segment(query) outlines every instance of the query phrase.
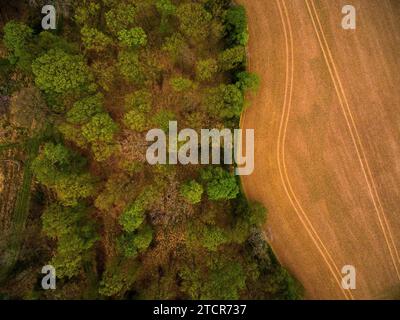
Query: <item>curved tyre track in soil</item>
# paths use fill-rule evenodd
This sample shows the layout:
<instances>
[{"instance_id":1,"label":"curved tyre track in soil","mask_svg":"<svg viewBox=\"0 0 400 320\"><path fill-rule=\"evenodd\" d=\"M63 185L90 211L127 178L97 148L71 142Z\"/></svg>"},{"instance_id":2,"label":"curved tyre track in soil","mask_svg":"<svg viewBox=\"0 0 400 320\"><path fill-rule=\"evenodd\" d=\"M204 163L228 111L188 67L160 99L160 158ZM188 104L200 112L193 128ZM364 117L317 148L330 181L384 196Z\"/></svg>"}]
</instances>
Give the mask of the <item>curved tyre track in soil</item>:
<instances>
[{"instance_id":1,"label":"curved tyre track in soil","mask_svg":"<svg viewBox=\"0 0 400 320\"><path fill-rule=\"evenodd\" d=\"M290 115L293 87L294 64L293 43L292 29L286 6L284 1L276 0L282 22L284 32L287 58L286 61L286 76L285 93L283 109L279 130L277 146L277 158L279 171L285 191L295 211L304 227L323 258L343 294L346 299L353 299L351 292L344 290L341 285L340 272L332 258L306 214L297 197L293 190L293 188L287 171L285 159L285 145L288 123Z\"/></svg>"}]
</instances>

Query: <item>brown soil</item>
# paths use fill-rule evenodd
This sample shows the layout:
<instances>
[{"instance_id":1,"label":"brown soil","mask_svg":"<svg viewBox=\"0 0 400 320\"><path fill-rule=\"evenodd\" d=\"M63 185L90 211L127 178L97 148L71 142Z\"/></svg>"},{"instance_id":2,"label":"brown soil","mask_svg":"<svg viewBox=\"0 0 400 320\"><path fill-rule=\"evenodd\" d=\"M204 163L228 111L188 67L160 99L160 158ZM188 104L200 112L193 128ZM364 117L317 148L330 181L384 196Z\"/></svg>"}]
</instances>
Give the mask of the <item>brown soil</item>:
<instances>
[{"instance_id":1,"label":"brown soil","mask_svg":"<svg viewBox=\"0 0 400 320\"><path fill-rule=\"evenodd\" d=\"M249 13L250 43L249 47L250 69L262 77L262 88L242 118L242 128L255 128L255 172L242 180L248 197L263 202L269 209L269 222L265 229L271 244L279 259L304 284L307 299L382 299L399 297L400 289L400 159L400 113L400 96L398 92L400 85L400 5L397 0L355 0L351 2L357 9L357 29L353 31L341 29L342 7L348 3L342 0L241 0ZM341 286L341 268L346 265L353 265L357 272L357 290L343 290Z\"/></svg>"}]
</instances>

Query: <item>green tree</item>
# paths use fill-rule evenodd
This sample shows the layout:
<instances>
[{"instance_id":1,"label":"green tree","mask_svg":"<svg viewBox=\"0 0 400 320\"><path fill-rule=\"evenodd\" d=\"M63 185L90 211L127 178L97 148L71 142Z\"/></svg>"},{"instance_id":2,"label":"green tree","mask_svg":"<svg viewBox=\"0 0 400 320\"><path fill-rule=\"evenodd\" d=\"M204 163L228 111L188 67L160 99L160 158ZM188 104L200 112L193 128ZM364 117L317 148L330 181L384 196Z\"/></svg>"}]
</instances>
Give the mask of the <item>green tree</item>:
<instances>
[{"instance_id":1,"label":"green tree","mask_svg":"<svg viewBox=\"0 0 400 320\"><path fill-rule=\"evenodd\" d=\"M93 177L88 173L82 173L80 174L76 174L62 175L58 178L54 187L58 198L64 205L74 206L78 204L79 199L86 198L90 196L94 193Z\"/></svg>"},{"instance_id":2,"label":"green tree","mask_svg":"<svg viewBox=\"0 0 400 320\"><path fill-rule=\"evenodd\" d=\"M4 44L9 51L9 59L12 64L17 64L21 69L25 71L29 71L32 57L29 51L28 45L30 40L32 39L33 31L30 27L22 23L14 21L10 21L4 26L3 33L4 31L4 36L3 40Z\"/></svg>"},{"instance_id":3,"label":"green tree","mask_svg":"<svg viewBox=\"0 0 400 320\"><path fill-rule=\"evenodd\" d=\"M203 186L194 180L192 180L187 182L182 185L180 191L182 195L188 203L195 204L201 202L201 198L204 191Z\"/></svg>"},{"instance_id":4,"label":"green tree","mask_svg":"<svg viewBox=\"0 0 400 320\"><path fill-rule=\"evenodd\" d=\"M81 56L68 54L58 49L54 49L34 60L32 67L33 72L35 76L35 84L41 89L49 93L64 93L71 90L75 90L81 88L86 84L87 84L90 78L88 69Z\"/></svg>"},{"instance_id":5,"label":"green tree","mask_svg":"<svg viewBox=\"0 0 400 320\"><path fill-rule=\"evenodd\" d=\"M120 51L118 58L118 67L121 73L127 80L137 84L142 84L144 80L143 68L140 63L138 54L132 51Z\"/></svg>"},{"instance_id":6,"label":"green tree","mask_svg":"<svg viewBox=\"0 0 400 320\"><path fill-rule=\"evenodd\" d=\"M110 116L106 113L99 113L92 117L88 123L82 127L82 133L85 138L90 142L112 142L115 134L118 129L117 125Z\"/></svg>"},{"instance_id":7,"label":"green tree","mask_svg":"<svg viewBox=\"0 0 400 320\"><path fill-rule=\"evenodd\" d=\"M60 238L58 242L57 252L50 262L50 263L57 271L57 278L71 278L77 275L81 272L82 264L82 258L81 254L85 245L81 238L74 234L69 234L64 237Z\"/></svg>"},{"instance_id":8,"label":"green tree","mask_svg":"<svg viewBox=\"0 0 400 320\"><path fill-rule=\"evenodd\" d=\"M129 205L119 218L119 222L124 230L124 231L128 232L132 232L136 230L141 226L145 219L145 213L148 208L152 203L156 201L162 191L162 186L160 183L156 183L153 185L147 186L140 194L131 205Z\"/></svg>"},{"instance_id":9,"label":"green tree","mask_svg":"<svg viewBox=\"0 0 400 320\"><path fill-rule=\"evenodd\" d=\"M122 44L129 47L136 48L144 46L146 46L147 42L147 36L144 30L140 27L136 27L128 30L122 30L118 32L118 38L121 43Z\"/></svg>"},{"instance_id":10,"label":"green tree","mask_svg":"<svg viewBox=\"0 0 400 320\"><path fill-rule=\"evenodd\" d=\"M75 43L71 43L61 36L54 34L49 31L42 31L37 38L34 38L34 45L32 46L33 54L36 57L40 56L48 52L49 50L53 50L57 49L62 51L68 54L78 54L80 50L79 51L79 46Z\"/></svg>"},{"instance_id":11,"label":"green tree","mask_svg":"<svg viewBox=\"0 0 400 320\"><path fill-rule=\"evenodd\" d=\"M149 225L145 224L134 232L128 233L124 233L119 237L117 242L118 244L119 250L123 253L125 257L130 258L137 256L140 253L145 251L150 245L152 241L153 237L153 230Z\"/></svg>"},{"instance_id":12,"label":"green tree","mask_svg":"<svg viewBox=\"0 0 400 320\"><path fill-rule=\"evenodd\" d=\"M97 240L97 235L93 224L86 218L87 212L83 206L71 207L65 207L59 203L53 203L45 210L42 216L43 231L48 236L58 240L56 253L50 263L57 269L57 277L62 278L66 277L70 278L78 274L82 268L83 263L86 259L89 251Z\"/></svg>"},{"instance_id":13,"label":"green tree","mask_svg":"<svg viewBox=\"0 0 400 320\"><path fill-rule=\"evenodd\" d=\"M81 198L85 198L93 194L94 190L94 184L93 179L89 174L84 172L85 160L62 145L55 145L51 143L47 143L40 152L38 156L32 161L32 170L38 181L48 187L53 189L57 195L59 200L65 205L70 206L75 206Z\"/></svg>"},{"instance_id":14,"label":"green tree","mask_svg":"<svg viewBox=\"0 0 400 320\"><path fill-rule=\"evenodd\" d=\"M176 120L176 116L175 113L169 110L165 110L163 109L156 113L153 118L152 121L156 127L161 129L166 132L169 130L169 122L172 121Z\"/></svg>"},{"instance_id":15,"label":"green tree","mask_svg":"<svg viewBox=\"0 0 400 320\"><path fill-rule=\"evenodd\" d=\"M176 11L176 6L169 0L157 0L156 5L157 10L158 10L161 15L161 23L160 27L162 33L163 32L167 30L169 16L174 15Z\"/></svg>"},{"instance_id":16,"label":"green tree","mask_svg":"<svg viewBox=\"0 0 400 320\"><path fill-rule=\"evenodd\" d=\"M137 232L135 237L133 241L135 245L139 252L142 252L146 250L150 245L153 239L153 231L151 227L150 226L146 224L147 225L142 226Z\"/></svg>"},{"instance_id":17,"label":"green tree","mask_svg":"<svg viewBox=\"0 0 400 320\"><path fill-rule=\"evenodd\" d=\"M135 22L136 14L136 9L134 5L125 4L121 3L118 3L110 10L105 14L106 24L108 28L113 34L118 34L119 30L127 29Z\"/></svg>"},{"instance_id":18,"label":"green tree","mask_svg":"<svg viewBox=\"0 0 400 320\"><path fill-rule=\"evenodd\" d=\"M208 227L204 228L203 233L201 237L201 245L210 251L217 251L218 247L223 244L224 244L230 241L225 231L221 228L214 226L206 226Z\"/></svg>"},{"instance_id":19,"label":"green tree","mask_svg":"<svg viewBox=\"0 0 400 320\"><path fill-rule=\"evenodd\" d=\"M107 263L105 272L103 273L101 282L100 283L99 293L104 296L108 296L109 297L123 294L127 290L130 288L136 279L139 267L138 262L134 260L128 259L121 260L119 259Z\"/></svg>"},{"instance_id":20,"label":"green tree","mask_svg":"<svg viewBox=\"0 0 400 320\"><path fill-rule=\"evenodd\" d=\"M76 22L80 25L82 25L90 23L96 23L97 18L98 19L101 7L99 3L92 2L88 3L84 2L81 6L76 8L74 18Z\"/></svg>"},{"instance_id":21,"label":"green tree","mask_svg":"<svg viewBox=\"0 0 400 320\"><path fill-rule=\"evenodd\" d=\"M62 278L70 278L79 274L83 266L83 262L87 260L86 256L97 240L97 237L92 228L81 228L58 239L57 251L50 263L57 269L57 277Z\"/></svg>"},{"instance_id":22,"label":"green tree","mask_svg":"<svg viewBox=\"0 0 400 320\"><path fill-rule=\"evenodd\" d=\"M234 215L234 221L232 229L230 233L230 237L233 242L240 243L244 243L249 237L253 231L261 227L265 224L266 220L267 212L265 208L262 204L253 201L249 202L244 198L241 195L237 200L235 204Z\"/></svg>"},{"instance_id":23,"label":"green tree","mask_svg":"<svg viewBox=\"0 0 400 320\"><path fill-rule=\"evenodd\" d=\"M246 11L243 6L233 6L227 10L225 17L225 25L226 33L228 34L228 38L231 45L240 45L244 46L247 44L249 37L247 29L247 22Z\"/></svg>"},{"instance_id":24,"label":"green tree","mask_svg":"<svg viewBox=\"0 0 400 320\"><path fill-rule=\"evenodd\" d=\"M112 43L112 39L97 29L86 26L85 26L81 29L82 41L86 49L90 50L94 50L99 52L104 50L108 48Z\"/></svg>"},{"instance_id":25,"label":"green tree","mask_svg":"<svg viewBox=\"0 0 400 320\"><path fill-rule=\"evenodd\" d=\"M131 94L128 94L125 98L125 102L128 109L132 109L137 110L143 112L148 112L151 110L153 99L152 100L152 95L150 91L146 89L141 89L143 90L138 90Z\"/></svg>"},{"instance_id":26,"label":"green tree","mask_svg":"<svg viewBox=\"0 0 400 320\"><path fill-rule=\"evenodd\" d=\"M63 236L73 232L75 227L78 222L82 219L83 213L82 207L67 207L63 206L59 203L54 203L47 207L41 216L43 232L49 237L56 239Z\"/></svg>"},{"instance_id":27,"label":"green tree","mask_svg":"<svg viewBox=\"0 0 400 320\"><path fill-rule=\"evenodd\" d=\"M169 0L157 0L156 5L157 10L163 15L173 15L176 11L176 6Z\"/></svg>"},{"instance_id":28,"label":"green tree","mask_svg":"<svg viewBox=\"0 0 400 320\"><path fill-rule=\"evenodd\" d=\"M242 92L251 91L255 92L259 89L260 83L260 79L258 75L244 71L245 72L239 72L236 76L237 80L236 85Z\"/></svg>"},{"instance_id":29,"label":"green tree","mask_svg":"<svg viewBox=\"0 0 400 320\"><path fill-rule=\"evenodd\" d=\"M211 167L211 166L201 171L201 176L202 180L206 183L207 189L207 194L210 200L227 200L236 198L239 193L239 187L234 176L220 167Z\"/></svg>"},{"instance_id":30,"label":"green tree","mask_svg":"<svg viewBox=\"0 0 400 320\"><path fill-rule=\"evenodd\" d=\"M232 261L225 261L221 259L215 262L210 268L210 274L208 280L205 284L203 290L201 298L207 300L211 299L232 300L236 300L240 298L240 290L244 288L246 280L246 276L242 267L240 263Z\"/></svg>"},{"instance_id":31,"label":"green tree","mask_svg":"<svg viewBox=\"0 0 400 320\"><path fill-rule=\"evenodd\" d=\"M215 88L210 89L206 98L206 105L209 112L213 115L222 118L228 118L239 117L243 111L244 103L244 98L243 93L239 90L237 86L233 85L226 85L222 84Z\"/></svg>"},{"instance_id":32,"label":"green tree","mask_svg":"<svg viewBox=\"0 0 400 320\"><path fill-rule=\"evenodd\" d=\"M145 219L145 212L146 208L142 202L140 201L135 201L125 210L119 218L119 222L123 228L126 232L132 232L138 229L144 221Z\"/></svg>"},{"instance_id":33,"label":"green tree","mask_svg":"<svg viewBox=\"0 0 400 320\"><path fill-rule=\"evenodd\" d=\"M246 275L240 263L226 259L227 258L217 257L207 263L208 265L207 270L203 270L192 266L185 266L180 270L179 274L182 280L182 290L189 295L190 299L213 300L236 300L240 298L240 291L245 287L246 281Z\"/></svg>"},{"instance_id":34,"label":"green tree","mask_svg":"<svg viewBox=\"0 0 400 320\"><path fill-rule=\"evenodd\" d=\"M61 123L57 128L62 134L64 138L65 139L74 143L79 147L84 148L86 147L88 143L84 136L82 134L81 129L76 126L69 123Z\"/></svg>"},{"instance_id":35,"label":"green tree","mask_svg":"<svg viewBox=\"0 0 400 320\"><path fill-rule=\"evenodd\" d=\"M188 91L195 87L195 86L192 80L182 77L175 77L170 80L170 83L175 92L181 92Z\"/></svg>"},{"instance_id":36,"label":"green tree","mask_svg":"<svg viewBox=\"0 0 400 320\"><path fill-rule=\"evenodd\" d=\"M67 112L67 121L73 124L84 124L88 122L94 115L104 112L103 107L103 101L104 99L102 94L98 92L98 94L86 97L74 103L73 107Z\"/></svg>"},{"instance_id":37,"label":"green tree","mask_svg":"<svg viewBox=\"0 0 400 320\"><path fill-rule=\"evenodd\" d=\"M117 150L117 145L113 143L110 143L99 141L97 142L92 143L91 149L94 155L95 160L101 162L109 159Z\"/></svg>"},{"instance_id":38,"label":"green tree","mask_svg":"<svg viewBox=\"0 0 400 320\"><path fill-rule=\"evenodd\" d=\"M205 225L200 223L190 224L188 238L190 247L196 247L200 246L210 251L214 252L218 250L219 246L229 242L230 240L228 233L223 229L217 226L211 225Z\"/></svg>"},{"instance_id":39,"label":"green tree","mask_svg":"<svg viewBox=\"0 0 400 320\"><path fill-rule=\"evenodd\" d=\"M181 34L179 33L175 33L168 37L167 37L165 42L162 48L162 51L167 52L172 59L176 60L181 56L183 51L186 46L186 44L185 40Z\"/></svg>"},{"instance_id":40,"label":"green tree","mask_svg":"<svg viewBox=\"0 0 400 320\"><path fill-rule=\"evenodd\" d=\"M203 81L207 81L212 80L212 79L217 72L218 70L218 65L215 59L207 59L205 60L200 60L196 65L196 75L198 80Z\"/></svg>"},{"instance_id":41,"label":"green tree","mask_svg":"<svg viewBox=\"0 0 400 320\"><path fill-rule=\"evenodd\" d=\"M260 203L255 201L251 201L243 200L242 198L242 205L238 206L237 205L237 210L241 211L241 215L245 221L246 221L251 225L253 225L257 227L262 227L266 220L267 212L266 208ZM238 215L239 217L239 213L235 213Z\"/></svg>"},{"instance_id":42,"label":"green tree","mask_svg":"<svg viewBox=\"0 0 400 320\"><path fill-rule=\"evenodd\" d=\"M242 46L235 46L235 47L227 49L219 54L218 58L218 62L219 68L223 71L228 71L242 67L245 63L246 59L245 48Z\"/></svg>"},{"instance_id":43,"label":"green tree","mask_svg":"<svg viewBox=\"0 0 400 320\"><path fill-rule=\"evenodd\" d=\"M32 169L40 183L51 186L54 185L58 177L64 173L69 173L76 170L79 171L81 170L83 163L83 159L74 154L67 148L60 144L54 145L56 144L48 143L44 145L44 146L38 156L33 160L32 165Z\"/></svg>"},{"instance_id":44,"label":"green tree","mask_svg":"<svg viewBox=\"0 0 400 320\"><path fill-rule=\"evenodd\" d=\"M145 131L148 127L147 115L143 112L136 110L132 110L125 114L124 118L124 122L127 127L132 130L136 131L141 132Z\"/></svg>"},{"instance_id":45,"label":"green tree","mask_svg":"<svg viewBox=\"0 0 400 320\"><path fill-rule=\"evenodd\" d=\"M176 12L176 16L177 16L180 22L180 27L182 31L188 38L193 39L193 42L199 42L205 40L209 33L209 24L212 18L211 14L207 11L204 8L201 4L197 3L184 3L179 6Z\"/></svg>"},{"instance_id":46,"label":"green tree","mask_svg":"<svg viewBox=\"0 0 400 320\"><path fill-rule=\"evenodd\" d=\"M4 27L3 31L4 35L3 41L7 49L14 53L19 54L17 53L24 50L27 43L33 35L33 30L28 26L20 22L14 21L9 21Z\"/></svg>"},{"instance_id":47,"label":"green tree","mask_svg":"<svg viewBox=\"0 0 400 320\"><path fill-rule=\"evenodd\" d=\"M106 91L110 91L113 85L116 78L117 73L117 69L115 64L111 61L112 62L108 61L102 60L100 61L95 61L91 66L91 70L92 70L97 83L100 87Z\"/></svg>"}]
</instances>

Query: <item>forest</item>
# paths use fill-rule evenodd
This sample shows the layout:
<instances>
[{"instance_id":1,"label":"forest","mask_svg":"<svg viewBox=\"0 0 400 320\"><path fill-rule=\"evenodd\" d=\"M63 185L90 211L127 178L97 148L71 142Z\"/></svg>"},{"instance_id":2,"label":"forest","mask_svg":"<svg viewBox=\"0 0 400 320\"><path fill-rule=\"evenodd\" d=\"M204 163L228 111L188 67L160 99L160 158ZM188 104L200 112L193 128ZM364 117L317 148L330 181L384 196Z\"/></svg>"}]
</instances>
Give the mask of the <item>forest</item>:
<instances>
[{"instance_id":1,"label":"forest","mask_svg":"<svg viewBox=\"0 0 400 320\"><path fill-rule=\"evenodd\" d=\"M302 286L280 265L265 238L263 228L267 222L267 208L246 199L233 165L150 165L146 160L146 132L154 127L167 131L169 121L177 121L179 129L191 128L199 132L201 128L238 129L242 111L248 107L260 84L259 76L248 72L246 50L249 39L245 9L229 0L73 0L69 1L51 1L57 10L57 29L42 30L41 1L21 2L17 14L1 24L0 65L0 299L302 299ZM57 277L57 290L42 290L40 269L46 265L54 266Z\"/></svg>"}]
</instances>

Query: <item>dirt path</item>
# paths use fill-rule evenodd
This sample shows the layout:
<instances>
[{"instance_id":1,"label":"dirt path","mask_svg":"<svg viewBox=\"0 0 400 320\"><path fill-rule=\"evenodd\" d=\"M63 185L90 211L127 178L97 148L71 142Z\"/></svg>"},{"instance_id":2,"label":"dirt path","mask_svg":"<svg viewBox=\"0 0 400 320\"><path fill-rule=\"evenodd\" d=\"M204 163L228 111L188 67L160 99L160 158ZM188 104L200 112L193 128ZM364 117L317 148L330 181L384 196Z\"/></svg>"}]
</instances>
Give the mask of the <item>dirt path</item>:
<instances>
[{"instance_id":1,"label":"dirt path","mask_svg":"<svg viewBox=\"0 0 400 320\"><path fill-rule=\"evenodd\" d=\"M22 181L18 189L16 196L15 203L12 204L13 208L10 230L10 234L6 234L8 239L1 239L2 241L7 240L7 248L2 254L1 258L3 258L5 262L0 265L0 283L5 280L17 261L24 236L24 231L27 218L28 218L33 174L31 170L31 162L36 157L39 150L40 140L39 138L33 138L27 141L25 146L27 154L27 158L24 165ZM11 199L8 193L4 199ZM16 193L16 190L12 190L13 193ZM13 180L11 184L17 182ZM19 166L20 162L16 162Z\"/></svg>"},{"instance_id":2,"label":"dirt path","mask_svg":"<svg viewBox=\"0 0 400 320\"><path fill-rule=\"evenodd\" d=\"M400 7L395 1L352 1L358 11L358 30L346 31L341 28L341 8L347 3L343 1L291 0L242 0L248 11L251 37L250 46L250 68L262 76L262 90L242 119L243 127L256 129L256 169L253 175L242 180L249 198L261 200L270 210L270 229L273 236L271 243L279 258L302 282L306 289L307 297L325 299L388 298L398 296L400 291L400 262L398 250L400 246L400 211L398 206L400 178L399 147L399 96L394 89L400 84L399 72L400 28L398 18ZM341 268L346 265L353 265L357 272L357 290L343 290Z\"/></svg>"}]
</instances>

